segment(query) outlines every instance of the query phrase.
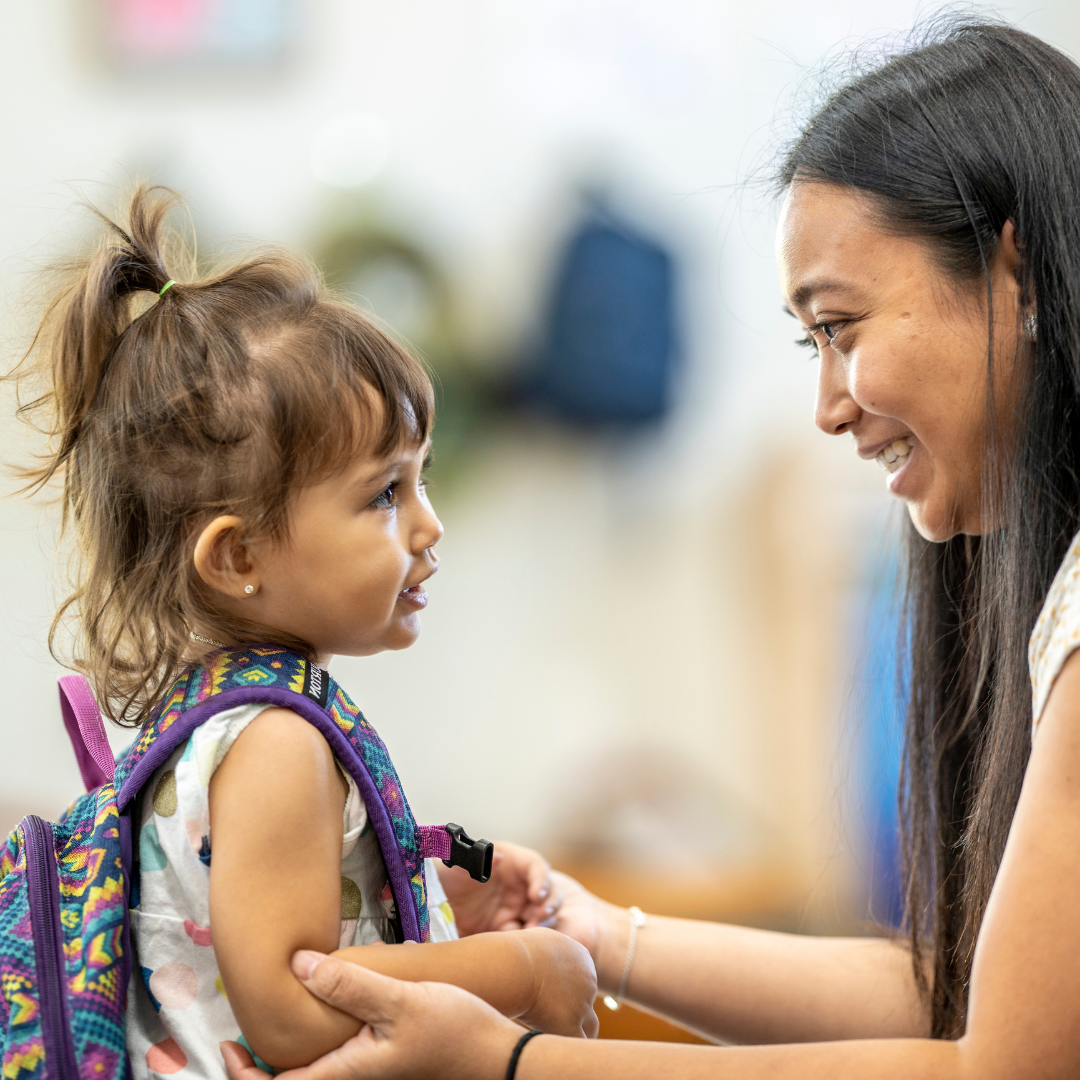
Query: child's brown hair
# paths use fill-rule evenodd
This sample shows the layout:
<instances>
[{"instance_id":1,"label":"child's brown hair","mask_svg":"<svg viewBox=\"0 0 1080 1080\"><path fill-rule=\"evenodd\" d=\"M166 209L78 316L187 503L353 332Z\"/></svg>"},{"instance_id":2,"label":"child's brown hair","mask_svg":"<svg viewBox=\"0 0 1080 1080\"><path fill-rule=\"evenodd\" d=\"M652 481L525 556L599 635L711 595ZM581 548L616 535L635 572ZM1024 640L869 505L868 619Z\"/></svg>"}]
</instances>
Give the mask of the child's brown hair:
<instances>
[{"instance_id":1,"label":"child's brown hair","mask_svg":"<svg viewBox=\"0 0 1080 1080\"><path fill-rule=\"evenodd\" d=\"M431 383L420 365L369 320L329 296L317 268L305 258L277 250L264 251L212 277L171 281L165 249L176 240L166 221L180 201L171 191L139 185L119 223L104 217L104 234L93 252L69 264L18 374L43 383L42 392L21 411L47 416L45 427L53 442L41 465L27 473L31 491L62 475L65 526L73 526L78 541L74 591L60 606L49 636L54 649L58 629L76 616L78 665L92 678L103 706L117 723L139 725L190 654L190 631L198 624L240 641L271 641L310 654L310 646L259 624L228 619L193 569L192 553L201 525L223 512L241 517L246 535L287 539L289 497L297 488L332 475L362 448L380 454L427 438L433 418Z\"/></svg>"}]
</instances>

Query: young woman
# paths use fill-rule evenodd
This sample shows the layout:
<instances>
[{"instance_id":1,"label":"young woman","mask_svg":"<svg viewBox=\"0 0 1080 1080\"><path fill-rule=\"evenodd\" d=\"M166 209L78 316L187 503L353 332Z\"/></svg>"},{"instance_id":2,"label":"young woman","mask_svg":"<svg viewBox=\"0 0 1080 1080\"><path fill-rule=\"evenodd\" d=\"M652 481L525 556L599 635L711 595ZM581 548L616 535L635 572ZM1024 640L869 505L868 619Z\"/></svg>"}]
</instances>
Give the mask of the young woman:
<instances>
[{"instance_id":1,"label":"young woman","mask_svg":"<svg viewBox=\"0 0 1080 1080\"><path fill-rule=\"evenodd\" d=\"M890 491L906 503L911 521L908 570L911 689L902 787L908 933L905 940L825 940L653 917L644 925L568 883L559 926L590 948L601 987L721 1041L759 1045L721 1048L615 1042L585 1043L544 1034L520 1048L520 1029L459 988L389 980L310 953L296 954L293 968L312 993L368 1022L358 1037L303 1072L303 1080L411 1077L541 1080L611 1077L857 1078L1059 1078L1080 1076L1080 658L1080 347L1080 68L1041 41L1002 25L953 23L835 93L789 151L780 173L784 194L777 247L783 295L820 362L816 423L829 435L851 434L856 452L885 466ZM234 1078L245 1074L246 1058L228 1051Z\"/></svg>"}]
</instances>

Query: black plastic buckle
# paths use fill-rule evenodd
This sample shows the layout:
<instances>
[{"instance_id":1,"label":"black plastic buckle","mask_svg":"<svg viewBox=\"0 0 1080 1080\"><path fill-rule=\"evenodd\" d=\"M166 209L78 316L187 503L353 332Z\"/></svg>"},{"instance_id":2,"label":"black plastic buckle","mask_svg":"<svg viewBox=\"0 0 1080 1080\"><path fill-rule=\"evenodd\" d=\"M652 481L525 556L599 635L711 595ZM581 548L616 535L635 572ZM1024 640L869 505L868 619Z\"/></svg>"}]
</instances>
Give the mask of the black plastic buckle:
<instances>
[{"instance_id":1,"label":"black plastic buckle","mask_svg":"<svg viewBox=\"0 0 1080 1080\"><path fill-rule=\"evenodd\" d=\"M486 883L490 878L492 870L494 849L493 843L485 839L473 840L460 825L450 823L445 826L451 840L450 858L442 861L449 866L459 866L465 869L473 879L481 883Z\"/></svg>"}]
</instances>

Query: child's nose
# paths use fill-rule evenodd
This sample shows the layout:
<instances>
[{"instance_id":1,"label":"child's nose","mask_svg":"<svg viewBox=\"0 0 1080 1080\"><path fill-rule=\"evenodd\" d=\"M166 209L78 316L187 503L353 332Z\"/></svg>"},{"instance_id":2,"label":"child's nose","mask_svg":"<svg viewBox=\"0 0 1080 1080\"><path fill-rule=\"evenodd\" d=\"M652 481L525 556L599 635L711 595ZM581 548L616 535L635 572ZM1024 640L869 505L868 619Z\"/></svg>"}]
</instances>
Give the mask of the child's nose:
<instances>
[{"instance_id":1,"label":"child's nose","mask_svg":"<svg viewBox=\"0 0 1080 1080\"><path fill-rule=\"evenodd\" d=\"M414 549L418 554L436 545L442 538L444 534L443 526L433 511L425 508L421 515L419 526L414 533Z\"/></svg>"}]
</instances>

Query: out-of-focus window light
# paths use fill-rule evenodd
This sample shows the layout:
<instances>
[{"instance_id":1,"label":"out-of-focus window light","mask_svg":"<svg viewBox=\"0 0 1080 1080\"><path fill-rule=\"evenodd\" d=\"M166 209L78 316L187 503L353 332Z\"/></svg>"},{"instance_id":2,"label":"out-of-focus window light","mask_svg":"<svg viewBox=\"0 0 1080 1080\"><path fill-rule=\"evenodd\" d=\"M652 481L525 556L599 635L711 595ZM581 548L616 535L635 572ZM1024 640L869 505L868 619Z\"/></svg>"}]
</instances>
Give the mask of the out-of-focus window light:
<instances>
[{"instance_id":1,"label":"out-of-focus window light","mask_svg":"<svg viewBox=\"0 0 1080 1080\"><path fill-rule=\"evenodd\" d=\"M122 66L140 68L155 66L213 66L221 64L264 64L279 59L285 51L295 27L295 0L100 0L103 40L107 53Z\"/></svg>"},{"instance_id":2,"label":"out-of-focus window light","mask_svg":"<svg viewBox=\"0 0 1080 1080\"><path fill-rule=\"evenodd\" d=\"M346 290L363 307L383 320L406 340L415 341L429 333L435 317L433 290L430 283L413 263L394 253L386 253L362 264L346 283Z\"/></svg>"},{"instance_id":3,"label":"out-of-focus window light","mask_svg":"<svg viewBox=\"0 0 1080 1080\"><path fill-rule=\"evenodd\" d=\"M360 187L376 178L385 168L389 151L389 133L385 121L379 117L361 112L344 112L329 117L316 130L311 143L311 169L315 178L329 186L348 189Z\"/></svg>"}]
</instances>

